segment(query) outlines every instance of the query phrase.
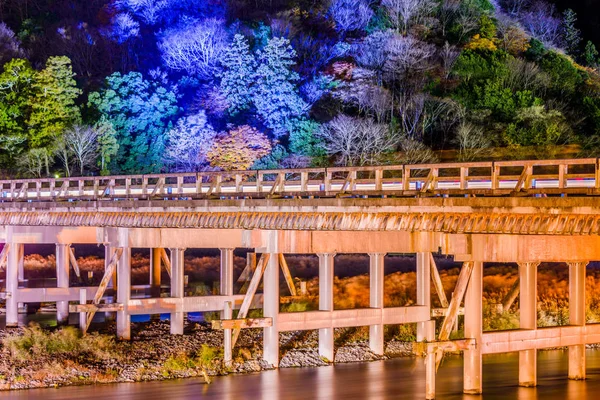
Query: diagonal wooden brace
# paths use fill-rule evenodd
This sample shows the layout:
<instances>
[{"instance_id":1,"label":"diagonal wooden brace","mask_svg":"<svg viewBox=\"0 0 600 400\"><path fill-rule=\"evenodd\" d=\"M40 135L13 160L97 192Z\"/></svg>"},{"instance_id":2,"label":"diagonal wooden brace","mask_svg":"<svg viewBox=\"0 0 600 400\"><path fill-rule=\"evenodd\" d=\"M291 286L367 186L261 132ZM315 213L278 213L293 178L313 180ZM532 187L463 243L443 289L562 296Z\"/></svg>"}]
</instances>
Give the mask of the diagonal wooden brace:
<instances>
[{"instance_id":1,"label":"diagonal wooden brace","mask_svg":"<svg viewBox=\"0 0 600 400\"><path fill-rule=\"evenodd\" d=\"M73 268L75 273L78 278L81 278L80 274L80 270L79 266L75 257L74 250L72 247L69 247L69 256L70 262Z\"/></svg>"},{"instance_id":2,"label":"diagonal wooden brace","mask_svg":"<svg viewBox=\"0 0 600 400\"><path fill-rule=\"evenodd\" d=\"M430 260L431 278L435 289L440 301L442 308L448 308L449 304L447 299L437 267L432 253L429 253Z\"/></svg>"},{"instance_id":3,"label":"diagonal wooden brace","mask_svg":"<svg viewBox=\"0 0 600 400\"><path fill-rule=\"evenodd\" d=\"M279 255L279 262L288 287L290 292L291 296L297 296L297 294L295 286L288 266L284 256L281 252Z\"/></svg>"},{"instance_id":4,"label":"diagonal wooden brace","mask_svg":"<svg viewBox=\"0 0 600 400\"><path fill-rule=\"evenodd\" d=\"M104 275L92 302L95 305L99 304L113 275L115 269L117 264L123 253L123 248L118 247L113 254L110 261L109 265L106 267ZM91 323L96 311L91 311L87 314L87 318L85 326L83 330L84 335L86 333Z\"/></svg>"},{"instance_id":5,"label":"diagonal wooden brace","mask_svg":"<svg viewBox=\"0 0 600 400\"><path fill-rule=\"evenodd\" d=\"M247 292L244 298L238 314L237 319L245 319L252 303L253 298L258 288L263 275L269 260L271 254L263 253L258 263L253 275ZM238 328L233 330L232 344L231 346L233 350L240 333L240 329Z\"/></svg>"},{"instance_id":6,"label":"diagonal wooden brace","mask_svg":"<svg viewBox=\"0 0 600 400\"><path fill-rule=\"evenodd\" d=\"M161 248L160 251L161 259L168 274L171 279L171 263L169 258L164 248Z\"/></svg>"}]
</instances>

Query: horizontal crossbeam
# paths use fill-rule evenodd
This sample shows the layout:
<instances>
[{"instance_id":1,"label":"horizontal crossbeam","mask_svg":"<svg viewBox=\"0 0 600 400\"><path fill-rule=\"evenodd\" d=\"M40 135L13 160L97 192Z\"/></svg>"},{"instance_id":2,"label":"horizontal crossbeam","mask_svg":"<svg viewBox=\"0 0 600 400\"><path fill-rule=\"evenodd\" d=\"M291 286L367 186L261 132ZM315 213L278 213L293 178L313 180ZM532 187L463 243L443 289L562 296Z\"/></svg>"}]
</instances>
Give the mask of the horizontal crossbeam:
<instances>
[{"instance_id":1,"label":"horizontal crossbeam","mask_svg":"<svg viewBox=\"0 0 600 400\"><path fill-rule=\"evenodd\" d=\"M211 321L212 329L216 330L235 329L260 328L271 327L273 323L272 318L268 317L266 318L253 318L239 319L219 320L215 320Z\"/></svg>"}]
</instances>

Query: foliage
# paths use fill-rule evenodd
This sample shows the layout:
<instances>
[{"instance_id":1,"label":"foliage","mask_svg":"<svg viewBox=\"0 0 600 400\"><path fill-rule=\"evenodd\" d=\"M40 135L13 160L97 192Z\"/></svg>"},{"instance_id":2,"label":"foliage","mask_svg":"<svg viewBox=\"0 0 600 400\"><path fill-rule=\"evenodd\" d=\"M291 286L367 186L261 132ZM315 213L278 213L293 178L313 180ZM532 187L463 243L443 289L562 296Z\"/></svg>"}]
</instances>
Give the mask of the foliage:
<instances>
[{"instance_id":1,"label":"foliage","mask_svg":"<svg viewBox=\"0 0 600 400\"><path fill-rule=\"evenodd\" d=\"M307 105L299 95L295 85L300 76L291 69L294 63L295 52L286 38L271 38L263 50L259 50L257 54L258 66L256 73L256 83L253 100L257 113L268 128L272 129L276 136L280 136L286 133L292 121L304 115L307 109Z\"/></svg>"},{"instance_id":2,"label":"foliage","mask_svg":"<svg viewBox=\"0 0 600 400\"><path fill-rule=\"evenodd\" d=\"M374 14L370 7L368 2L364 0L332 0L328 11L335 24L336 30L342 33L354 31L363 30L368 24Z\"/></svg>"},{"instance_id":3,"label":"foliage","mask_svg":"<svg viewBox=\"0 0 600 400\"><path fill-rule=\"evenodd\" d=\"M221 75L220 90L227 100L229 114L234 115L249 108L252 100L253 92L253 83L255 79L256 65L255 57L250 53L248 41L242 35L236 34L233 41L224 51L222 56L221 63L223 69Z\"/></svg>"},{"instance_id":4,"label":"foliage","mask_svg":"<svg viewBox=\"0 0 600 400\"><path fill-rule=\"evenodd\" d=\"M102 360L110 358L119 358L119 353L116 348L113 335L102 335L94 333L84 336L82 336L80 331L74 327L66 327L50 332L41 329L39 325L33 323L24 329L22 334L7 335L2 341L3 346L8 349L14 359L25 361L37 357L84 356L91 357L97 360Z\"/></svg>"},{"instance_id":5,"label":"foliage","mask_svg":"<svg viewBox=\"0 0 600 400\"><path fill-rule=\"evenodd\" d=\"M325 155L325 149L322 143L319 139L318 133L321 128L320 124L312 120L304 119L295 124L293 128L290 132L289 145L290 151L295 154L312 157L321 157Z\"/></svg>"},{"instance_id":6,"label":"foliage","mask_svg":"<svg viewBox=\"0 0 600 400\"><path fill-rule=\"evenodd\" d=\"M551 88L556 95L561 96L571 96L578 88L583 83L583 79L579 71L573 63L573 62L566 57L553 51L550 51L544 55L540 62L540 65L543 71L549 75L552 83Z\"/></svg>"},{"instance_id":7,"label":"foliage","mask_svg":"<svg viewBox=\"0 0 600 400\"><path fill-rule=\"evenodd\" d=\"M545 146L559 144L566 142L571 133L570 129L563 115L558 110L548 110L544 107L535 105L518 111L515 123L509 125L503 137L509 145L526 146Z\"/></svg>"},{"instance_id":8,"label":"foliage","mask_svg":"<svg viewBox=\"0 0 600 400\"><path fill-rule=\"evenodd\" d=\"M21 48L20 42L13 31L4 23L0 21L0 66L14 58L20 58L24 57L24 52Z\"/></svg>"},{"instance_id":9,"label":"foliage","mask_svg":"<svg viewBox=\"0 0 600 400\"><path fill-rule=\"evenodd\" d=\"M201 170L208 164L206 155L212 146L217 134L208 122L205 111L201 110L197 113L179 119L175 127L168 131L167 136L167 143L165 151L165 162L170 165L172 170L189 172Z\"/></svg>"},{"instance_id":10,"label":"foliage","mask_svg":"<svg viewBox=\"0 0 600 400\"><path fill-rule=\"evenodd\" d=\"M564 11L563 15L563 19L562 23L564 32L564 39L567 53L572 56L576 57L580 55L581 34L580 30L576 28L577 16L573 10L569 8Z\"/></svg>"},{"instance_id":11,"label":"foliage","mask_svg":"<svg viewBox=\"0 0 600 400\"><path fill-rule=\"evenodd\" d=\"M255 161L269 154L271 150L271 143L267 137L256 129L248 125L244 125L230 131L217 137L212 147L207 154L207 158L211 166L225 170L242 170L249 169Z\"/></svg>"},{"instance_id":12,"label":"foliage","mask_svg":"<svg viewBox=\"0 0 600 400\"><path fill-rule=\"evenodd\" d=\"M111 160L111 170L123 172L158 172L162 167L162 156L164 152L166 140L166 131L170 128L172 119L179 112L175 93L155 82L145 80L140 73L132 72L126 75L118 73L113 74L106 79L105 86L100 92L94 92L89 95L88 104L96 109L115 129L118 148L115 158Z\"/></svg>"},{"instance_id":13,"label":"foliage","mask_svg":"<svg viewBox=\"0 0 600 400\"><path fill-rule=\"evenodd\" d=\"M600 62L599 53L594 44L590 41L589 40L586 44L583 55L583 58L587 66L594 67L596 67Z\"/></svg>"},{"instance_id":14,"label":"foliage","mask_svg":"<svg viewBox=\"0 0 600 400\"><path fill-rule=\"evenodd\" d=\"M494 40L488 38L482 37L477 33L465 47L467 49L477 51L490 51L492 52L497 50L496 44Z\"/></svg>"}]
</instances>

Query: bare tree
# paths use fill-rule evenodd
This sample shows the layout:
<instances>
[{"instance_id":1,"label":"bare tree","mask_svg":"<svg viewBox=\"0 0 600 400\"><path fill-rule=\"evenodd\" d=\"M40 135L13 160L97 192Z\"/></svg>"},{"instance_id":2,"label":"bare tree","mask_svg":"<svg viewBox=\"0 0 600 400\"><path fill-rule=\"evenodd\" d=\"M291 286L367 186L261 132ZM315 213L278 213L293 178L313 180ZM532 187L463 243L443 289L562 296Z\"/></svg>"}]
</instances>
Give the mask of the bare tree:
<instances>
[{"instance_id":1,"label":"bare tree","mask_svg":"<svg viewBox=\"0 0 600 400\"><path fill-rule=\"evenodd\" d=\"M398 156L396 162L403 164L419 164L436 162L437 158L431 149L420 141L405 136L401 136L399 140L401 152L400 158Z\"/></svg>"},{"instance_id":2,"label":"bare tree","mask_svg":"<svg viewBox=\"0 0 600 400\"><path fill-rule=\"evenodd\" d=\"M445 78L448 79L453 68L460 54L460 50L455 46L451 45L446 41L440 52L440 55Z\"/></svg>"},{"instance_id":3,"label":"bare tree","mask_svg":"<svg viewBox=\"0 0 600 400\"><path fill-rule=\"evenodd\" d=\"M517 16L521 14L528 6L531 2L528 0L500 0L499 3L504 10L511 15L515 15Z\"/></svg>"},{"instance_id":4,"label":"bare tree","mask_svg":"<svg viewBox=\"0 0 600 400\"><path fill-rule=\"evenodd\" d=\"M396 110L400 120L400 123L403 135L411 139L421 140L423 136L423 130L422 119L424 112L426 99L424 94L420 93L410 96L405 94L401 95L397 104L396 105Z\"/></svg>"},{"instance_id":5,"label":"bare tree","mask_svg":"<svg viewBox=\"0 0 600 400\"><path fill-rule=\"evenodd\" d=\"M387 55L387 59L384 67L384 71L392 75L396 79L404 79L411 75L431 69L433 56L435 55L436 49L434 45L419 40L411 36L394 35L388 42L386 49Z\"/></svg>"},{"instance_id":6,"label":"bare tree","mask_svg":"<svg viewBox=\"0 0 600 400\"><path fill-rule=\"evenodd\" d=\"M160 39L159 46L164 63L169 68L199 75L204 78L210 78L215 74L219 58L227 45L227 33L223 21L214 18L210 18L191 25L183 23L174 28L166 30Z\"/></svg>"},{"instance_id":7,"label":"bare tree","mask_svg":"<svg viewBox=\"0 0 600 400\"><path fill-rule=\"evenodd\" d=\"M529 90L538 95L543 95L550 86L551 82L549 75L541 70L537 64L517 58L512 58L507 61L507 74L503 77L503 85L515 91L520 90Z\"/></svg>"},{"instance_id":8,"label":"bare tree","mask_svg":"<svg viewBox=\"0 0 600 400\"><path fill-rule=\"evenodd\" d=\"M24 57L24 52L20 47L20 43L15 34L4 22L0 22L0 66L11 59L14 58Z\"/></svg>"},{"instance_id":9,"label":"bare tree","mask_svg":"<svg viewBox=\"0 0 600 400\"><path fill-rule=\"evenodd\" d=\"M366 89L359 92L356 99L359 107L359 112L364 113L368 115L372 115L378 123L384 122L387 118L392 108L392 101L393 101L391 92L387 89L380 86L373 85L366 87Z\"/></svg>"},{"instance_id":10,"label":"bare tree","mask_svg":"<svg viewBox=\"0 0 600 400\"><path fill-rule=\"evenodd\" d=\"M66 151L66 154L71 156L80 175L83 176L85 168L93 167L99 154L99 143L98 145L99 130L89 126L75 125L66 131L64 135L64 147Z\"/></svg>"},{"instance_id":11,"label":"bare tree","mask_svg":"<svg viewBox=\"0 0 600 400\"><path fill-rule=\"evenodd\" d=\"M480 14L473 11L473 7L459 7L458 12L456 18L456 24L458 37L457 38L459 43L470 37L476 33L480 26L479 22L480 18Z\"/></svg>"},{"instance_id":12,"label":"bare tree","mask_svg":"<svg viewBox=\"0 0 600 400\"><path fill-rule=\"evenodd\" d=\"M368 24L374 14L366 0L332 0L329 9L329 13L334 21L336 30L341 33L355 31L364 29Z\"/></svg>"},{"instance_id":13,"label":"bare tree","mask_svg":"<svg viewBox=\"0 0 600 400\"><path fill-rule=\"evenodd\" d=\"M437 12L441 27L442 31L442 36L446 37L447 32L457 17L460 7L460 0L442 0L440 4Z\"/></svg>"},{"instance_id":14,"label":"bare tree","mask_svg":"<svg viewBox=\"0 0 600 400\"><path fill-rule=\"evenodd\" d=\"M27 175L32 176L39 178L41 177L48 160L48 155L45 149L32 149L25 153L19 158L17 163L20 170Z\"/></svg>"},{"instance_id":15,"label":"bare tree","mask_svg":"<svg viewBox=\"0 0 600 400\"><path fill-rule=\"evenodd\" d=\"M543 1L536 1L531 7L528 12L523 15L522 22L526 30L535 38L539 40L548 46L558 46L561 38L561 23L559 18L555 17L555 10L554 5L551 5Z\"/></svg>"},{"instance_id":16,"label":"bare tree","mask_svg":"<svg viewBox=\"0 0 600 400\"><path fill-rule=\"evenodd\" d=\"M392 151L397 141L389 131L387 125L375 123L372 119L364 119L354 118L343 114L338 116L328 123L323 125L321 130L318 135L326 142L326 147L328 154L337 156L337 163L341 165L363 165L376 163L382 157L384 153Z\"/></svg>"},{"instance_id":17,"label":"bare tree","mask_svg":"<svg viewBox=\"0 0 600 400\"><path fill-rule=\"evenodd\" d=\"M390 17L398 32L407 33L411 23L413 20L417 20L430 14L433 9L434 4L429 0L382 0L382 4L387 10Z\"/></svg>"},{"instance_id":18,"label":"bare tree","mask_svg":"<svg viewBox=\"0 0 600 400\"><path fill-rule=\"evenodd\" d=\"M455 141L459 148L459 157L461 161L471 161L475 159L480 158L488 154L488 150L491 145L491 141L484 131L483 127L475 125L465 121L463 121L458 127Z\"/></svg>"}]
</instances>

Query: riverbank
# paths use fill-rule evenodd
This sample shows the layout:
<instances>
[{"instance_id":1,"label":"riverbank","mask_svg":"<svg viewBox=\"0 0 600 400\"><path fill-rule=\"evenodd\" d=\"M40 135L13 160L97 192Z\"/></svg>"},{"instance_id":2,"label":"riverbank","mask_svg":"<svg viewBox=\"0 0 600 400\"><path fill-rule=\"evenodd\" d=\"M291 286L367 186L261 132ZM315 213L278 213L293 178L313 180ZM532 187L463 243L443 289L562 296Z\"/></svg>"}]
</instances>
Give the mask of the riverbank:
<instances>
[{"instance_id":1,"label":"riverbank","mask_svg":"<svg viewBox=\"0 0 600 400\"><path fill-rule=\"evenodd\" d=\"M53 331L34 327L0 330L2 345L0 352L0 390L24 389L102 383L151 381L192 377L203 377L205 381L216 375L255 372L274 368L262 360L262 331L258 329L243 330L235 350L233 363L229 366L223 364L221 351L223 338L223 331L213 331L208 325L192 323L186 325L184 335L170 335L168 322L132 323L132 340L119 342L114 339L114 327L109 324L103 329L104 333L94 333L82 338L74 327L60 328ZM388 342L385 356L376 355L370 351L360 329L339 331L336 337L336 363L371 361L409 355L410 344L392 340ZM322 366L330 364L319 357L317 347L317 331L281 333L280 340L282 357L279 368Z\"/></svg>"}]
</instances>

